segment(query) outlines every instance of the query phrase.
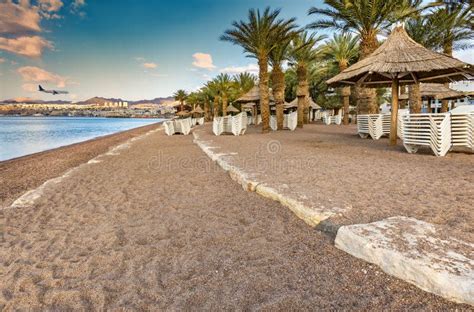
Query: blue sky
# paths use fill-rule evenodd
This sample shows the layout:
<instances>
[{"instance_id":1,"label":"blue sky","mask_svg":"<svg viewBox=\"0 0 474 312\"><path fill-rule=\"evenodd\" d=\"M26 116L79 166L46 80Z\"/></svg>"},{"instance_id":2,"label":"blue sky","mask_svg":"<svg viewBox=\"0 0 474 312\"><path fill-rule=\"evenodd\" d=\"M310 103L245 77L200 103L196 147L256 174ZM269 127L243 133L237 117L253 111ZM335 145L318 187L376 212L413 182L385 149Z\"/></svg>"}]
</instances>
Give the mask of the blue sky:
<instances>
[{"instance_id":1,"label":"blue sky","mask_svg":"<svg viewBox=\"0 0 474 312\"><path fill-rule=\"evenodd\" d=\"M7 18L8 12L28 15L32 22L26 25L0 26L0 99L22 97L53 99L52 96L40 94L34 90L38 82L49 88L68 89L72 95L62 96L66 100L82 100L93 96L118 97L129 100L147 99L170 95L177 89L181 88L191 91L201 86L205 81L223 71L231 73L255 69L255 60L244 56L240 47L218 40L220 36L233 20L245 18L249 8L282 8L282 17L296 17L299 25L304 26L315 18L306 15L310 6L322 6L322 1L306 0L206 0L178 1L149 1L117 0L113 1L71 0L38 0L28 3L9 0L0 0L4 14L0 13L0 18ZM463 59L469 58L469 53L463 53ZM28 37L20 43L17 38Z\"/></svg>"}]
</instances>

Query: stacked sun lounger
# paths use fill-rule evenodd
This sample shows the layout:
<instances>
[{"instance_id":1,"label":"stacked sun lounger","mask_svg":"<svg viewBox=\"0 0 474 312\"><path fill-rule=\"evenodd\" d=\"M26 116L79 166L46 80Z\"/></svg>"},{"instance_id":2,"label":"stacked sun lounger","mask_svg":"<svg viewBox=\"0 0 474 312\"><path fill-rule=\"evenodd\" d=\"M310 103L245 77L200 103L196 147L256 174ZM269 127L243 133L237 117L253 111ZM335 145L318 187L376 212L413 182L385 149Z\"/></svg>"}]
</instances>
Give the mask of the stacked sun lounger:
<instances>
[{"instance_id":1,"label":"stacked sun lounger","mask_svg":"<svg viewBox=\"0 0 474 312\"><path fill-rule=\"evenodd\" d=\"M324 114L323 117L323 121L326 125L335 124L340 125L342 121L342 117L341 114L335 115L336 116L331 116L328 114Z\"/></svg>"},{"instance_id":2,"label":"stacked sun lounger","mask_svg":"<svg viewBox=\"0 0 474 312\"><path fill-rule=\"evenodd\" d=\"M188 135L190 133L192 126L192 122L191 118L188 118L184 119L178 119L174 120L166 121L163 123L165 132L168 136L173 135L177 133L180 133L184 135Z\"/></svg>"},{"instance_id":3,"label":"stacked sun lounger","mask_svg":"<svg viewBox=\"0 0 474 312\"><path fill-rule=\"evenodd\" d=\"M470 113L460 114L451 113L451 139L453 147L465 147L470 149L474 151L474 112Z\"/></svg>"},{"instance_id":4,"label":"stacked sun lounger","mask_svg":"<svg viewBox=\"0 0 474 312\"><path fill-rule=\"evenodd\" d=\"M283 127L284 129L288 129L292 131L296 129L297 125L297 112L292 112L288 114L284 114ZM277 120L275 115L271 115L270 118L270 127L273 131L277 130Z\"/></svg>"},{"instance_id":5,"label":"stacked sun lounger","mask_svg":"<svg viewBox=\"0 0 474 312\"><path fill-rule=\"evenodd\" d=\"M248 121L247 115L244 113L239 113L238 115L232 116L218 117L214 118L213 125L213 131L216 136L226 133L236 135L234 136L243 135L245 132L247 127Z\"/></svg>"},{"instance_id":6,"label":"stacked sun lounger","mask_svg":"<svg viewBox=\"0 0 474 312\"><path fill-rule=\"evenodd\" d=\"M436 156L444 156L451 149L451 114L447 113L442 113L440 114L411 114L403 116L403 143L406 149L410 153L416 153L420 146L429 146Z\"/></svg>"},{"instance_id":7,"label":"stacked sun lounger","mask_svg":"<svg viewBox=\"0 0 474 312\"><path fill-rule=\"evenodd\" d=\"M201 118L192 118L192 125L194 126L199 125L203 125L204 123L204 117L199 117Z\"/></svg>"},{"instance_id":8,"label":"stacked sun lounger","mask_svg":"<svg viewBox=\"0 0 474 312\"><path fill-rule=\"evenodd\" d=\"M358 115L357 118L358 131L359 135L363 138L367 138L369 135L372 139L377 140L384 135L390 135L391 116L390 112L383 114L376 114ZM398 113L398 124L397 122L398 131L397 132L399 137L402 138L403 130L401 125L403 121L402 117L408 113L408 109L400 109Z\"/></svg>"},{"instance_id":9,"label":"stacked sun lounger","mask_svg":"<svg viewBox=\"0 0 474 312\"><path fill-rule=\"evenodd\" d=\"M358 134L363 138L367 138L369 135L372 139L377 140L384 134L383 119L384 119L382 114L368 114L366 115L358 115L357 120Z\"/></svg>"}]
</instances>

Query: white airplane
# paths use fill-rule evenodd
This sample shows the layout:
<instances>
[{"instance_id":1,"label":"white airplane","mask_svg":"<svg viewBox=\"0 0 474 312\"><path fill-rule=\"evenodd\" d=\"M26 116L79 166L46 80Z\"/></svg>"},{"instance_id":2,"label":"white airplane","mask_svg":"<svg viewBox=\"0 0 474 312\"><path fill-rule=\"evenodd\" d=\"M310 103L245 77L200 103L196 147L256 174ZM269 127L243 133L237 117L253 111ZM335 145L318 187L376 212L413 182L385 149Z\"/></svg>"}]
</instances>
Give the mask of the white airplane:
<instances>
[{"instance_id":1,"label":"white airplane","mask_svg":"<svg viewBox=\"0 0 474 312\"><path fill-rule=\"evenodd\" d=\"M46 90L40 85L39 84L39 89L38 91L46 93L49 93L54 95L61 94L68 94L68 91L64 91L50 90Z\"/></svg>"}]
</instances>

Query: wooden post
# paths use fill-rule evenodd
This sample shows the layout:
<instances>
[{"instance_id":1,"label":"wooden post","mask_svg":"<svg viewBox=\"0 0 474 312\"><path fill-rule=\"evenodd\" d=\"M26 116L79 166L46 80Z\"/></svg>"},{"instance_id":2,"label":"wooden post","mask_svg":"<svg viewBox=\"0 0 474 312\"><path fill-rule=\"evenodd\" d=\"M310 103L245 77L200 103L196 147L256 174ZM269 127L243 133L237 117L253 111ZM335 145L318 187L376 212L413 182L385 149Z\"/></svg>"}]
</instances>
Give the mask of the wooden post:
<instances>
[{"instance_id":1,"label":"wooden post","mask_svg":"<svg viewBox=\"0 0 474 312\"><path fill-rule=\"evenodd\" d=\"M391 118L390 139L390 145L395 146L397 143L397 136L398 114L398 102L399 86L399 82L398 77L394 77L392 81L392 97Z\"/></svg>"}]
</instances>

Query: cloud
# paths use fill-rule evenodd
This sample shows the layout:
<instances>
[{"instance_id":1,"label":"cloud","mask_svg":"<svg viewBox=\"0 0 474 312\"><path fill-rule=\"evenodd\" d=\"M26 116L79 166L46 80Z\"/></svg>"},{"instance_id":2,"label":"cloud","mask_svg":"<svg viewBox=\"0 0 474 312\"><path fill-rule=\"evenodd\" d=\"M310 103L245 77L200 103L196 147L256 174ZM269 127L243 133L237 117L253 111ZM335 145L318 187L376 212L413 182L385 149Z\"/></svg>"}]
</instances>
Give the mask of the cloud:
<instances>
[{"instance_id":1,"label":"cloud","mask_svg":"<svg viewBox=\"0 0 474 312\"><path fill-rule=\"evenodd\" d=\"M0 2L0 34L19 35L34 32L41 32L40 22L41 18L37 7L30 6L28 1L22 1L18 4L14 3L10 0Z\"/></svg>"},{"instance_id":2,"label":"cloud","mask_svg":"<svg viewBox=\"0 0 474 312\"><path fill-rule=\"evenodd\" d=\"M42 11L52 12L56 12L60 10L63 5L63 2L60 0L39 0L38 3L39 6Z\"/></svg>"},{"instance_id":3,"label":"cloud","mask_svg":"<svg viewBox=\"0 0 474 312\"><path fill-rule=\"evenodd\" d=\"M31 88L30 83L50 83L54 85L59 88L64 88L68 82L69 79L54 73L52 73L38 67L30 66L26 66L18 69L17 71L21 76L25 83L23 86L24 90Z\"/></svg>"},{"instance_id":4,"label":"cloud","mask_svg":"<svg viewBox=\"0 0 474 312\"><path fill-rule=\"evenodd\" d=\"M71 4L70 8L72 13L80 15L82 17L86 16L85 15L85 13L80 10L86 5L85 0L74 0Z\"/></svg>"},{"instance_id":5,"label":"cloud","mask_svg":"<svg viewBox=\"0 0 474 312\"><path fill-rule=\"evenodd\" d=\"M223 73L233 74L237 74L241 73L246 72L253 74L258 74L259 68L257 64L249 64L246 66L233 66L222 68L220 71Z\"/></svg>"},{"instance_id":6,"label":"cloud","mask_svg":"<svg viewBox=\"0 0 474 312\"><path fill-rule=\"evenodd\" d=\"M34 92L38 90L38 88L36 84L27 83L22 85L22 89L28 92Z\"/></svg>"},{"instance_id":7,"label":"cloud","mask_svg":"<svg viewBox=\"0 0 474 312\"><path fill-rule=\"evenodd\" d=\"M458 50L453 52L453 56L467 63L472 64L474 63L474 54L472 49L467 49L465 50ZM474 43L474 41L472 42L469 43Z\"/></svg>"},{"instance_id":8,"label":"cloud","mask_svg":"<svg viewBox=\"0 0 474 312\"><path fill-rule=\"evenodd\" d=\"M199 53L199 52L192 55L194 60L195 61L191 64L194 65L196 67L205 69L210 70L211 70L217 67L213 65L212 56L209 54L203 53Z\"/></svg>"},{"instance_id":9,"label":"cloud","mask_svg":"<svg viewBox=\"0 0 474 312\"><path fill-rule=\"evenodd\" d=\"M13 53L29 57L41 57L42 53L45 48L53 49L52 43L39 36L33 36L31 37L20 37L11 39L7 38L0 37L0 50L4 50Z\"/></svg>"},{"instance_id":10,"label":"cloud","mask_svg":"<svg viewBox=\"0 0 474 312\"><path fill-rule=\"evenodd\" d=\"M155 69L157 66L157 64L152 62L145 62L147 63L143 63L142 65L144 68L151 69Z\"/></svg>"},{"instance_id":11,"label":"cloud","mask_svg":"<svg viewBox=\"0 0 474 312\"><path fill-rule=\"evenodd\" d=\"M59 11L63 5L63 2L60 0L38 0L38 6L40 10L41 15L48 19L56 19L60 18L59 14L54 13Z\"/></svg>"}]
</instances>

